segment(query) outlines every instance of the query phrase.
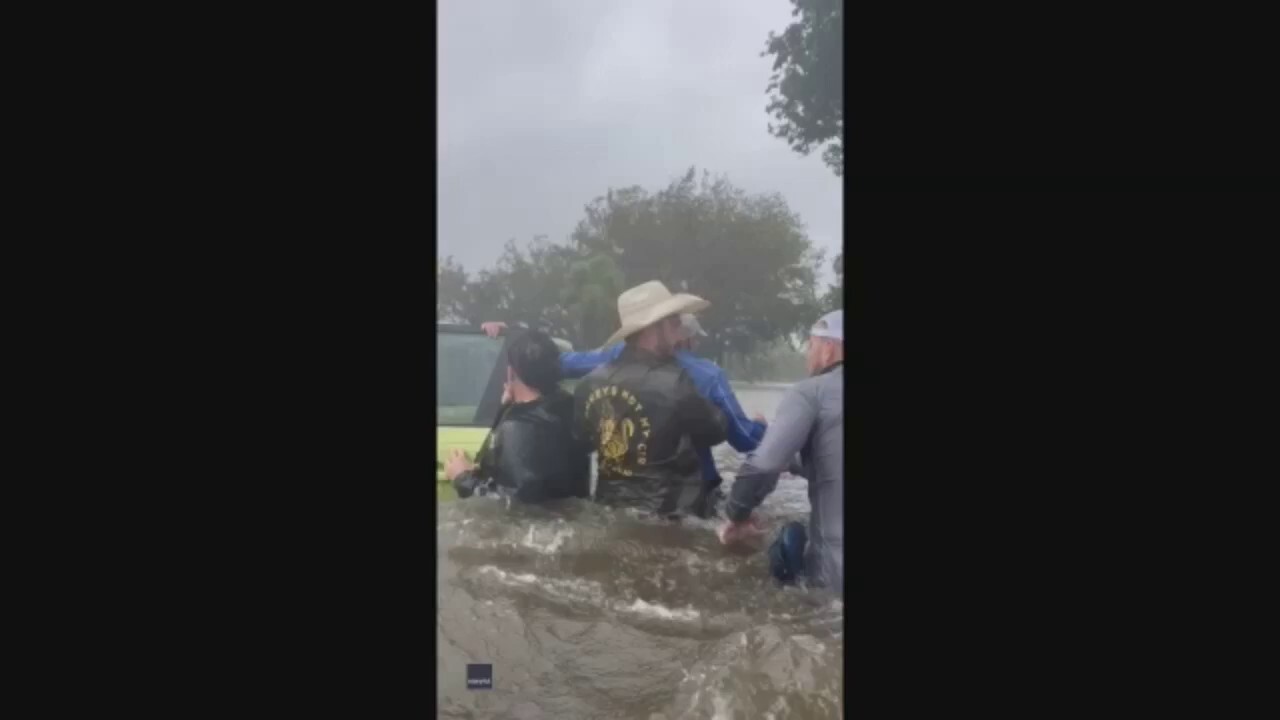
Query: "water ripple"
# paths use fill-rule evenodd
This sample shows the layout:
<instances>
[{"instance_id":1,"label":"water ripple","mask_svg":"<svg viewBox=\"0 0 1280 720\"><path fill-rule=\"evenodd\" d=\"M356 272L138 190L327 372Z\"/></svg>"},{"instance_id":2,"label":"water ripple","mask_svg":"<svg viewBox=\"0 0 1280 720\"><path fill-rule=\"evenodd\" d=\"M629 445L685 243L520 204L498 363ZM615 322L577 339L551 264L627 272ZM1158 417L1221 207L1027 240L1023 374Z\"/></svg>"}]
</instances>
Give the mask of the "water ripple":
<instances>
[{"instance_id":1,"label":"water ripple","mask_svg":"<svg viewBox=\"0 0 1280 720\"><path fill-rule=\"evenodd\" d=\"M440 505L438 568L437 663L440 718L637 718L644 720L691 718L839 718L842 693L843 603L827 593L779 587L769 579L763 552L725 549L715 537L716 522L693 519L673 524L576 500L545 508L532 508L484 498ZM768 527L808 516L807 487L802 479L785 476L759 511ZM492 663L494 690L476 693L465 688L465 665ZM713 453L730 487L743 456L722 445Z\"/></svg>"}]
</instances>

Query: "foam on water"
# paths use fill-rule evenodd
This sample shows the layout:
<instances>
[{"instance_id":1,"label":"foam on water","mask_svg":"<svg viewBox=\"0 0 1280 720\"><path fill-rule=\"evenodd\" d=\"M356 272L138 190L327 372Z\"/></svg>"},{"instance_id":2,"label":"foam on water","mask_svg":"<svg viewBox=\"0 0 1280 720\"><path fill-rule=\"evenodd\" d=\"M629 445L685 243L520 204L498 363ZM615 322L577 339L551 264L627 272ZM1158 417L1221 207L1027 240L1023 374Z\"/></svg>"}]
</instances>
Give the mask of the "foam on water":
<instances>
[{"instance_id":1,"label":"foam on water","mask_svg":"<svg viewBox=\"0 0 1280 720\"><path fill-rule=\"evenodd\" d=\"M600 583L582 579L560 579L541 577L532 573L517 573L506 571L491 565L479 567L479 574L494 577L501 583L513 587L522 587L534 589L547 597L564 601L602 605L605 595Z\"/></svg>"},{"instance_id":2,"label":"foam on water","mask_svg":"<svg viewBox=\"0 0 1280 720\"><path fill-rule=\"evenodd\" d=\"M733 720L733 716L729 714L730 703L730 699L719 693L714 693L711 698L714 712L712 716L712 720Z\"/></svg>"},{"instance_id":3,"label":"foam on water","mask_svg":"<svg viewBox=\"0 0 1280 720\"><path fill-rule=\"evenodd\" d=\"M551 533L548 541L544 544L537 542L536 537L538 528L531 524L525 536L521 541L521 545L534 550L539 553L547 555L553 555L557 553L568 539L574 536L574 530L566 525L563 520L557 520L559 526Z\"/></svg>"},{"instance_id":4,"label":"foam on water","mask_svg":"<svg viewBox=\"0 0 1280 720\"><path fill-rule=\"evenodd\" d=\"M630 612L666 620L696 621L701 617L700 613L691 607L680 609L672 609L659 604L652 604L638 598L629 605L616 604L614 608L621 612Z\"/></svg>"},{"instance_id":5,"label":"foam on water","mask_svg":"<svg viewBox=\"0 0 1280 720\"><path fill-rule=\"evenodd\" d=\"M763 547L740 550L725 549L714 536L720 521L689 518L677 524L580 500L542 509L479 498L440 505L437 638L438 717L640 718L646 720L725 718L840 718L842 689L843 603L813 590L780 587L770 579ZM803 479L785 476L758 512L769 529L808 515L807 485ZM494 664L494 688L481 694L465 689L465 665L476 661ZM742 456L724 445L713 452L729 491ZM768 409L739 390L740 399L751 411Z\"/></svg>"}]
</instances>

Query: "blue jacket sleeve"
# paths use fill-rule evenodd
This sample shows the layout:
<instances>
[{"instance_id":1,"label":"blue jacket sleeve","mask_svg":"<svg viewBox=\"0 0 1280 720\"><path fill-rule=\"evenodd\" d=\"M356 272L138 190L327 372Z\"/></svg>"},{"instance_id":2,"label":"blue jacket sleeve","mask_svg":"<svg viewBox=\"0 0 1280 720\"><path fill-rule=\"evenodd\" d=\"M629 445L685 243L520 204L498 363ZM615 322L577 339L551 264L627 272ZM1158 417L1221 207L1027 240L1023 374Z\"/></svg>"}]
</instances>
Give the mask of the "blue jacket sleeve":
<instances>
[{"instance_id":1,"label":"blue jacket sleeve","mask_svg":"<svg viewBox=\"0 0 1280 720\"><path fill-rule=\"evenodd\" d=\"M719 368L709 384L709 400L724 412L728 421L727 440L734 449L740 452L752 452L758 447L764 435L766 425L747 418L723 372Z\"/></svg>"},{"instance_id":2,"label":"blue jacket sleeve","mask_svg":"<svg viewBox=\"0 0 1280 720\"><path fill-rule=\"evenodd\" d=\"M723 412L727 421L727 440L732 447L740 452L750 452L756 449L764 436L765 424L748 419L734 394L724 371L712 362L695 356L686 351L679 351L677 355L677 359L693 381L698 393Z\"/></svg>"},{"instance_id":3,"label":"blue jacket sleeve","mask_svg":"<svg viewBox=\"0 0 1280 720\"><path fill-rule=\"evenodd\" d=\"M625 345L620 342L606 348L592 351L577 351L562 353L560 359L562 373L566 379L577 379L585 376L597 368L619 358Z\"/></svg>"}]
</instances>

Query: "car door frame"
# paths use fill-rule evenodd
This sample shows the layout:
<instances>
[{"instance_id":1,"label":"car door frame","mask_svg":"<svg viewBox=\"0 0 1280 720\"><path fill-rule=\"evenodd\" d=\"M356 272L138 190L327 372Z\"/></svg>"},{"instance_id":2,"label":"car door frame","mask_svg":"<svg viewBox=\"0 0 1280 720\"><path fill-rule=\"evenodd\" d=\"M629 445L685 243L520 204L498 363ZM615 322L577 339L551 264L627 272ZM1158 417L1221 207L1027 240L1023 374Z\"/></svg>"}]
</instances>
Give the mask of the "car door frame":
<instances>
[{"instance_id":1,"label":"car door frame","mask_svg":"<svg viewBox=\"0 0 1280 720\"><path fill-rule=\"evenodd\" d=\"M492 427L498 415L501 405L502 388L506 381L507 359L507 349L510 339L504 334L500 339L502 344L499 353L471 423L466 425L450 425L454 427L478 427L483 428ZM485 334L480 328L466 325L444 324L437 323L436 334Z\"/></svg>"}]
</instances>

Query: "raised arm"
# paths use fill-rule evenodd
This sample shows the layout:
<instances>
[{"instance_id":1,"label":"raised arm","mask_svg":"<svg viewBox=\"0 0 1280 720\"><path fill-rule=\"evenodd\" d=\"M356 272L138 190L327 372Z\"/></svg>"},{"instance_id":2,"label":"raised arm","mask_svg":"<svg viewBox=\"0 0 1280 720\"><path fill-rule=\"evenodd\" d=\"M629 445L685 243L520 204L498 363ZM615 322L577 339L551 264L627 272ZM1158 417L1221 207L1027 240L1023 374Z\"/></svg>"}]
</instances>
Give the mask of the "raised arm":
<instances>
[{"instance_id":1,"label":"raised arm","mask_svg":"<svg viewBox=\"0 0 1280 720\"><path fill-rule=\"evenodd\" d=\"M625 347L625 343L619 342L611 346L593 351L575 351L560 354L560 362L562 373L566 379L577 379L585 376L597 368L617 359Z\"/></svg>"},{"instance_id":2,"label":"raised arm","mask_svg":"<svg viewBox=\"0 0 1280 720\"><path fill-rule=\"evenodd\" d=\"M769 426L757 450L745 460L733 485L729 501L726 505L726 513L732 522L741 522L747 519L752 511L775 489L780 473L788 469L807 440L817 418L817 404L796 385L787 391L779 405L777 416Z\"/></svg>"},{"instance_id":3,"label":"raised arm","mask_svg":"<svg viewBox=\"0 0 1280 720\"><path fill-rule=\"evenodd\" d=\"M750 452L756 450L765 435L766 424L747 418L730 385L724 372L716 367L716 372L708 387L708 399L724 412L727 420L727 441L738 452Z\"/></svg>"},{"instance_id":4,"label":"raised arm","mask_svg":"<svg viewBox=\"0 0 1280 720\"><path fill-rule=\"evenodd\" d=\"M585 376L598 367L617 359L625 347L624 343L620 342L608 347L591 351L574 351L562 353L560 357L561 370L563 375L566 379L578 379ZM506 323L498 321L483 322L481 328L490 337L498 337L508 327Z\"/></svg>"},{"instance_id":5,"label":"raised arm","mask_svg":"<svg viewBox=\"0 0 1280 720\"><path fill-rule=\"evenodd\" d=\"M687 351L679 351L676 356L681 366L688 373L699 393L720 410L726 417L727 442L739 452L749 452L755 449L764 435L765 424L747 418L734 393L723 370L714 363L703 358L699 358Z\"/></svg>"}]
</instances>

